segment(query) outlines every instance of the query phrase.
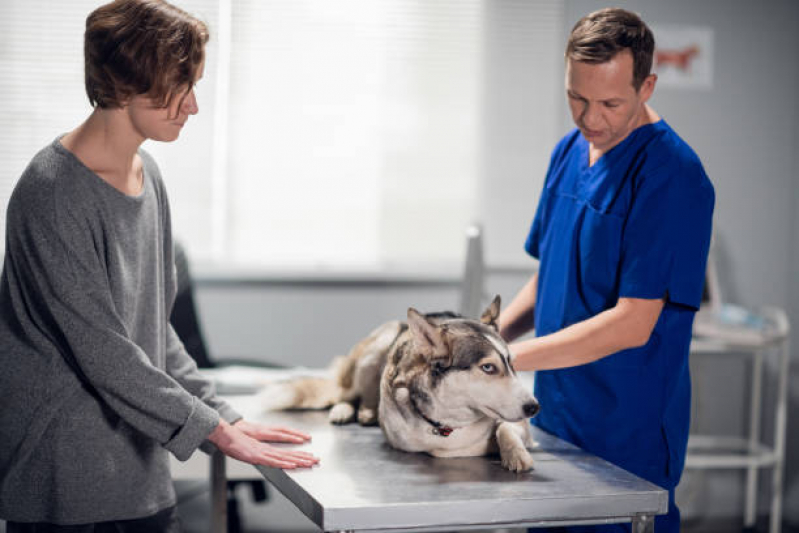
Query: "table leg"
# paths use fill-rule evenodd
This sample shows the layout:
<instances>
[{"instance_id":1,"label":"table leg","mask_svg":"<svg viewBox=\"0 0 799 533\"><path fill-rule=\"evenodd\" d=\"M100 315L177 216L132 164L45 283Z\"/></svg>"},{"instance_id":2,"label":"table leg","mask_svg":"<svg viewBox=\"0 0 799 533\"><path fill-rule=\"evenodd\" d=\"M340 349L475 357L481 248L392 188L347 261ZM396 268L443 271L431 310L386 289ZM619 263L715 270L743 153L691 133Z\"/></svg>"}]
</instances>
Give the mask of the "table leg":
<instances>
[{"instance_id":1,"label":"table leg","mask_svg":"<svg viewBox=\"0 0 799 533\"><path fill-rule=\"evenodd\" d=\"M632 518L632 533L654 533L655 530L654 525L655 519L655 515L646 515L643 514L639 515L634 515Z\"/></svg>"},{"instance_id":2,"label":"table leg","mask_svg":"<svg viewBox=\"0 0 799 533\"><path fill-rule=\"evenodd\" d=\"M225 455L217 450L211 457L211 471L210 475L211 489L211 533L227 533L227 489L226 466Z\"/></svg>"}]
</instances>

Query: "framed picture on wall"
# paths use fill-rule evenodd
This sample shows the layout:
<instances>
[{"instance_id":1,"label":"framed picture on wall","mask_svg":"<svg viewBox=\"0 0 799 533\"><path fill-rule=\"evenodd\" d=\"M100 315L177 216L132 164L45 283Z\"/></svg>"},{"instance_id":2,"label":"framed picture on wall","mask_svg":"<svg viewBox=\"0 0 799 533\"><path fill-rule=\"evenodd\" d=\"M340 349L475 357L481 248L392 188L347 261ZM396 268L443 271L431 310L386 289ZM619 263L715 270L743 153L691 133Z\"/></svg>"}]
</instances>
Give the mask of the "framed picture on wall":
<instances>
[{"instance_id":1,"label":"framed picture on wall","mask_svg":"<svg viewBox=\"0 0 799 533\"><path fill-rule=\"evenodd\" d=\"M655 36L656 45L653 69L658 75L658 87L666 87L703 90L709 90L713 88L713 72L714 36L712 27L700 26L653 26L651 26Z\"/></svg>"}]
</instances>

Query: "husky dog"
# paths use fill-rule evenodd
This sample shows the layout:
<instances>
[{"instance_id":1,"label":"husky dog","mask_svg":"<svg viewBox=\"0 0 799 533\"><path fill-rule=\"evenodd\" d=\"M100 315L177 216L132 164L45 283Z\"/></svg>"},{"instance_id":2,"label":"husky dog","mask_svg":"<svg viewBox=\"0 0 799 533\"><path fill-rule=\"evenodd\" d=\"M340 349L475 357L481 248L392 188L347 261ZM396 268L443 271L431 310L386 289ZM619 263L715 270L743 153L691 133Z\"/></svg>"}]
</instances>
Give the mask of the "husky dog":
<instances>
[{"instance_id":1,"label":"husky dog","mask_svg":"<svg viewBox=\"0 0 799 533\"><path fill-rule=\"evenodd\" d=\"M511 471L525 471L533 468L533 460L527 448L533 446L527 419L539 411L539 404L511 367L508 346L496 331L501 299L497 295L478 321L464 318L452 313L436 313L424 315L412 308L408 309L407 322L393 321L380 326L355 346L347 356L334 363L335 379L312 378L290 381L264 391L264 400L271 409L332 407L328 417L333 424L345 424L356 420L364 426L379 423L389 443L396 448L411 452L425 452L438 457L476 456L499 452L503 466Z\"/></svg>"}]
</instances>

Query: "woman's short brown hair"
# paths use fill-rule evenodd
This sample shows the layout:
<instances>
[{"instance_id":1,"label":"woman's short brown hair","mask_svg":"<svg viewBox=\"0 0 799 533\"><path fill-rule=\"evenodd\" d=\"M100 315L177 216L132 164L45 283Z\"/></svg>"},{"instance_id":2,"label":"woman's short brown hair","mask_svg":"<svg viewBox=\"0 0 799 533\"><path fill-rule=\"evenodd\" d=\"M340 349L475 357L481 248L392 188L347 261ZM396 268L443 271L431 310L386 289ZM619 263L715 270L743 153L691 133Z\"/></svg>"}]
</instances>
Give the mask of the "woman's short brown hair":
<instances>
[{"instance_id":1,"label":"woman's short brown hair","mask_svg":"<svg viewBox=\"0 0 799 533\"><path fill-rule=\"evenodd\" d=\"M609 61L618 53L625 49L630 49L633 57L633 84L636 90L639 90L643 82L651 72L655 43L653 34L639 16L634 13L618 8L606 8L592 13L579 20L573 28L568 40L565 55L567 59L595 64Z\"/></svg>"},{"instance_id":2,"label":"woman's short brown hair","mask_svg":"<svg viewBox=\"0 0 799 533\"><path fill-rule=\"evenodd\" d=\"M147 95L160 106L167 107L178 92L186 91L193 86L204 57L204 49L209 37L207 26L200 20L163 0L117 0L96 9L87 17L84 45L86 91L92 106L102 108L119 108L130 98L137 95Z\"/></svg>"}]
</instances>

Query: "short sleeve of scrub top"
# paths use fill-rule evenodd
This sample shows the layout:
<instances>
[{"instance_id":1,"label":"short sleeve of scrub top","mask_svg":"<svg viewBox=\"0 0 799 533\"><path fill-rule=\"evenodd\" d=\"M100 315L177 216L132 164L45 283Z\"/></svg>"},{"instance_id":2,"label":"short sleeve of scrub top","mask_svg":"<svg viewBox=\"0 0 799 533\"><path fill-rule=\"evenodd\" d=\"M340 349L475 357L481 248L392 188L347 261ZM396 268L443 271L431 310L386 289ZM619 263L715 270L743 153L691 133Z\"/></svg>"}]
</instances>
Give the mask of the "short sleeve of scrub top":
<instances>
[{"instance_id":1,"label":"short sleeve of scrub top","mask_svg":"<svg viewBox=\"0 0 799 533\"><path fill-rule=\"evenodd\" d=\"M635 199L626 221L622 238L619 296L650 299L665 297L671 303L699 309L705 278L695 273L704 272L712 210L706 207L713 202L713 189L705 186L708 181L701 166L692 161L678 160L662 162L643 179L634 193ZM698 176L704 178L696 183L688 182Z\"/></svg>"}]
</instances>

